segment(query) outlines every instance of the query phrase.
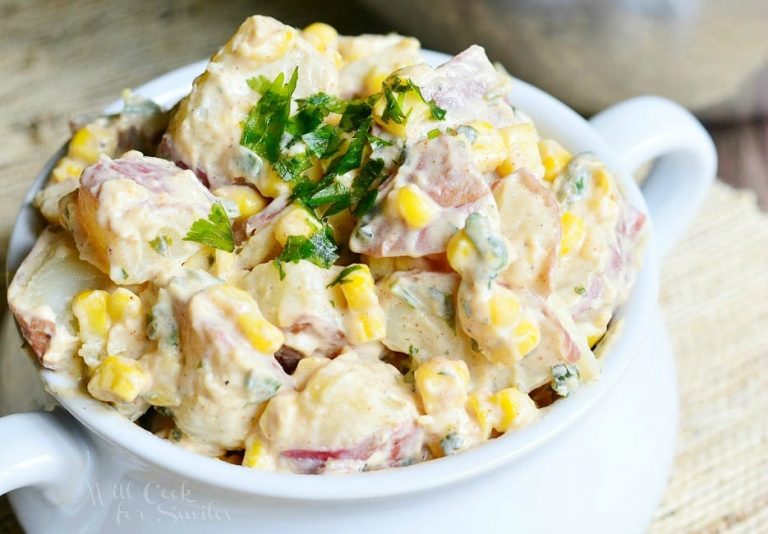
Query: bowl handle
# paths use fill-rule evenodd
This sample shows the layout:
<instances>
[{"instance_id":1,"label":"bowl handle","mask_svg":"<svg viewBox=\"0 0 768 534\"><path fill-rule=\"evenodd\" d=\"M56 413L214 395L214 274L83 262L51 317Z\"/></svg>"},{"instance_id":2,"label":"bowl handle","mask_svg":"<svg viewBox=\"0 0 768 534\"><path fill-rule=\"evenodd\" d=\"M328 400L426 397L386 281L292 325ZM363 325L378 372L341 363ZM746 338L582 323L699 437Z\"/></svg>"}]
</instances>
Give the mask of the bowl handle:
<instances>
[{"instance_id":1,"label":"bowl handle","mask_svg":"<svg viewBox=\"0 0 768 534\"><path fill-rule=\"evenodd\" d=\"M658 158L651 173L641 187L649 209L653 225L657 252L662 258L677 240L694 215L715 176L717 161L715 146L710 136L696 118L682 107L669 100L653 96L643 96L624 101L601 112L591 119L590 123L614 150L623 164L626 171L634 174L642 165Z\"/></svg>"},{"instance_id":2,"label":"bowl handle","mask_svg":"<svg viewBox=\"0 0 768 534\"><path fill-rule=\"evenodd\" d=\"M91 464L91 449L82 432L78 431L71 417L60 411L53 412L36 412L13 414L0 418L0 436L4 437L0 442L0 495L19 488L33 486L42 489L48 498L57 503L64 504L80 500L87 489L86 482L90 480Z\"/></svg>"}]
</instances>

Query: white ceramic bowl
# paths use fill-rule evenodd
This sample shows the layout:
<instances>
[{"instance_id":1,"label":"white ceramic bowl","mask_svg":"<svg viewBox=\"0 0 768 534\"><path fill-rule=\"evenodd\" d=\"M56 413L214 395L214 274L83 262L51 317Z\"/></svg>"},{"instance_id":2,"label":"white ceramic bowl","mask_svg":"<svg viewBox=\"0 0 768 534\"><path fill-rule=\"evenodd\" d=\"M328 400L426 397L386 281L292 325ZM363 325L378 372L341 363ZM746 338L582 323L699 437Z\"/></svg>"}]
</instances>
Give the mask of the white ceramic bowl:
<instances>
[{"instance_id":1,"label":"white ceramic bowl","mask_svg":"<svg viewBox=\"0 0 768 534\"><path fill-rule=\"evenodd\" d=\"M188 452L134 425L103 404L73 390L67 379L49 371L38 373L56 399L39 392L39 381L7 317L0 370L0 395L4 414L56 405L55 411L8 415L0 422L0 493L13 490L12 502L22 523L30 532L137 532L236 532L246 530L296 532L410 531L423 530L497 532L591 528L591 532L639 532L646 526L667 476L674 439L677 409L673 366L661 326L652 326L658 289L658 253L663 253L681 232L715 174L715 155L712 142L697 121L678 105L656 97L639 97L611 108L587 122L562 103L519 80L510 95L513 104L530 115L544 136L556 138L573 153L592 151L616 173L628 202L650 215L656 230L630 298L618 313L626 321L621 335L605 358L602 380L582 387L568 399L554 404L537 423L455 456L391 470L345 475L312 476L250 470ZM13 272L31 247L42 223L29 202L44 182L57 154L39 176L16 223L9 247L8 271ZM166 74L139 88L137 92L169 106L189 91L192 79L206 68L203 61ZM630 176L642 163L660 157L642 194ZM435 65L448 56L426 51L425 59ZM625 376L625 371L640 353L646 356Z\"/></svg>"}]
</instances>

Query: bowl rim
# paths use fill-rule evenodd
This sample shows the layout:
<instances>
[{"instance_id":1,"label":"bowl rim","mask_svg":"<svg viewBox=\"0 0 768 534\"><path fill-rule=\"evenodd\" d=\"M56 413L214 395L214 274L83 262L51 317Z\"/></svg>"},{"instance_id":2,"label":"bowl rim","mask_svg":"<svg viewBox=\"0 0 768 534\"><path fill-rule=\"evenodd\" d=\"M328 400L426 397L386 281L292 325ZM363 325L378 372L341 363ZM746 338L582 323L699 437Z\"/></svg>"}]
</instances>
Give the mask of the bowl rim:
<instances>
[{"instance_id":1,"label":"bowl rim","mask_svg":"<svg viewBox=\"0 0 768 534\"><path fill-rule=\"evenodd\" d=\"M247 495L311 501L363 500L410 494L447 486L494 471L542 448L582 417L618 383L642 344L649 329L658 293L659 264L652 243L652 227L648 224L650 246L645 247L643 262L627 300L615 314L615 319L624 321L621 333L601 360L602 375L596 382L583 385L565 402L555 403L533 424L450 457L431 460L404 467L361 473L315 476L245 468L188 451L145 430L117 413L114 409L80 392L72 379L45 369L39 371L44 383L60 404L91 432L149 464L195 482ZM648 210L640 191L607 144L585 119L554 97L516 78L509 100L531 117L541 132L556 138L574 153L592 151L611 168L627 201L648 216ZM6 263L6 284L10 283L11 275L26 256L45 225L32 203L36 192L46 183L51 170L66 148L66 143L47 163L34 181L17 216L9 242ZM192 79L205 70L207 59L168 72L138 87L135 92L168 107L190 91ZM440 64L452 56L423 49L424 60L433 65ZM120 111L120 100L104 109L109 113Z\"/></svg>"}]
</instances>

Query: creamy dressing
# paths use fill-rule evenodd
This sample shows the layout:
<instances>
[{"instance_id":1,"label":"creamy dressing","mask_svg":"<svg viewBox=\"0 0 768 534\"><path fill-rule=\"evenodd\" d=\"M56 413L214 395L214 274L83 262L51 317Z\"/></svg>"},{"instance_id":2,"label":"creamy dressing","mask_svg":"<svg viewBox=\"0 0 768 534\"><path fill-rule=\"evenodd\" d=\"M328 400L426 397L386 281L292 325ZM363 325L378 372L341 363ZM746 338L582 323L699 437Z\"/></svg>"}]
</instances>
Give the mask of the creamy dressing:
<instances>
[{"instance_id":1,"label":"creamy dressing","mask_svg":"<svg viewBox=\"0 0 768 534\"><path fill-rule=\"evenodd\" d=\"M639 264L646 218L625 201L609 168L590 154L573 155L553 140L540 138L531 120L506 102L511 78L493 67L482 48L474 45L437 69L420 63L418 41L397 35L345 37L323 23L298 31L269 17L251 16L215 56L164 126L167 115L149 103L128 98L123 116L82 125L36 203L50 223L11 282L7 301L41 366L78 377L82 392L113 406L119 413L187 449L254 468L307 473L346 472L388 468L451 455L532 423L545 412L540 396L564 397L600 375L601 337L614 338L613 315L630 288ZM297 77L286 118L257 109L281 74L283 87L296 69ZM276 158L264 148L269 128L243 145L244 129L281 120L297 122L279 125ZM159 159L151 156L163 130Z\"/></svg>"}]
</instances>

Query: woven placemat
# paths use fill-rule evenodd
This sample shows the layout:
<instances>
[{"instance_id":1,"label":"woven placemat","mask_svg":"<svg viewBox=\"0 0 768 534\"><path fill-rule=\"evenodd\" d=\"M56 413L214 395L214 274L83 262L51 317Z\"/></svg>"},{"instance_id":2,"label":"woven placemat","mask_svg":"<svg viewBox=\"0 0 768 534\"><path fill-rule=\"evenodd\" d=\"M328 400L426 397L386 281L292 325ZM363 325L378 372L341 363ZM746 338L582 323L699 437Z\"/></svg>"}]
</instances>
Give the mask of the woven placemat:
<instances>
[{"instance_id":1,"label":"woven placemat","mask_svg":"<svg viewBox=\"0 0 768 534\"><path fill-rule=\"evenodd\" d=\"M677 454L668 488L650 530L654 533L721 532L768 533L768 337L768 224L768 217L759 211L753 193L735 190L718 182L712 188L699 214L686 235L664 262L661 296L662 306L675 349L680 387L681 423ZM0 533L21 532L4 497L0 502Z\"/></svg>"},{"instance_id":2,"label":"woven placemat","mask_svg":"<svg viewBox=\"0 0 768 534\"><path fill-rule=\"evenodd\" d=\"M758 210L754 194L716 183L691 228L663 264L661 302L676 354L680 388L681 422L677 455L668 487L651 529L652 533L705 532L768 532L768 328L768 218Z\"/></svg>"}]
</instances>

